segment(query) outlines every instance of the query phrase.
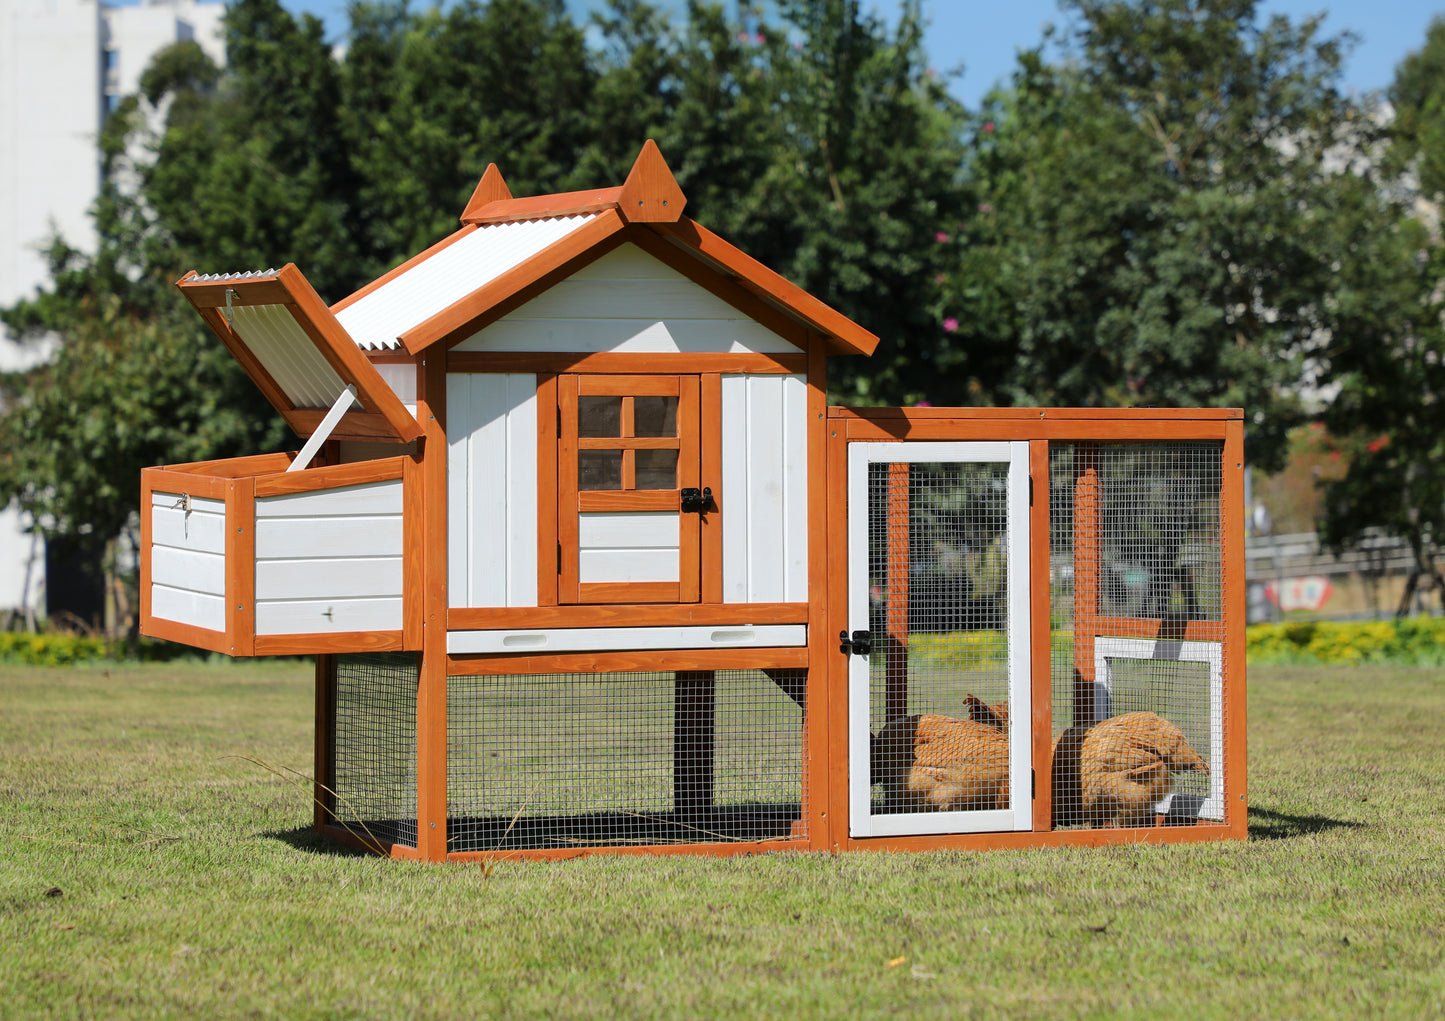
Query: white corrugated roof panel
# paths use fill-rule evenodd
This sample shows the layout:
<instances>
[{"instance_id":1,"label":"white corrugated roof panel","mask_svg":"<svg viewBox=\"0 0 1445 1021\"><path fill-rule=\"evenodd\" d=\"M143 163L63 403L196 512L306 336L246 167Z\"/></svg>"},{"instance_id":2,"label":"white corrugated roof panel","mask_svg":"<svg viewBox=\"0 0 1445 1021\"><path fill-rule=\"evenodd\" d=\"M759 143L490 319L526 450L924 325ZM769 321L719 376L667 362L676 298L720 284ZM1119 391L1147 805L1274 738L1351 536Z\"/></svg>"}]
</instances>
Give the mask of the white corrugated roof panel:
<instances>
[{"instance_id":1,"label":"white corrugated roof panel","mask_svg":"<svg viewBox=\"0 0 1445 1021\"><path fill-rule=\"evenodd\" d=\"M286 306L282 305L235 306L232 310L232 327L293 404L299 408L329 408L347 385L308 336Z\"/></svg>"},{"instance_id":2,"label":"white corrugated roof panel","mask_svg":"<svg viewBox=\"0 0 1445 1021\"><path fill-rule=\"evenodd\" d=\"M484 225L408 270L336 313L339 322L362 349L395 349L401 335L549 247L596 217L596 212L580 215Z\"/></svg>"}]
</instances>

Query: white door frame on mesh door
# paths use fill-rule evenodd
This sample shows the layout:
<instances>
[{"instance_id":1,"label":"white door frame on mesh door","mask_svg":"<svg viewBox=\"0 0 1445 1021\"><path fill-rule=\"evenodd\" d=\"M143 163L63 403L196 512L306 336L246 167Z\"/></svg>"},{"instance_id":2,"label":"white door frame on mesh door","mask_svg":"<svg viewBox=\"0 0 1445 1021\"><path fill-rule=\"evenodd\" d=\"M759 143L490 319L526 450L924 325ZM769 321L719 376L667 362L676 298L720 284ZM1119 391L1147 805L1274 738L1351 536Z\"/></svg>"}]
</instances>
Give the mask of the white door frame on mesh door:
<instances>
[{"instance_id":1,"label":"white door frame on mesh door","mask_svg":"<svg viewBox=\"0 0 1445 1021\"><path fill-rule=\"evenodd\" d=\"M868 464L873 463L984 463L1008 465L1007 500L1007 664L1010 717L1009 748L1010 794L1009 809L872 815L871 809L870 740L870 657L849 656L849 827L852 837L865 837L1030 830L1032 826L1029 545L1029 444L1025 441L979 442L902 442L850 442L848 449L848 631L869 629L868 538Z\"/></svg>"},{"instance_id":2,"label":"white door frame on mesh door","mask_svg":"<svg viewBox=\"0 0 1445 1021\"><path fill-rule=\"evenodd\" d=\"M1220 642L1161 640L1104 636L1094 638L1094 721L1099 722L1112 716L1112 659L1128 659L1146 661L1172 661L1202 663L1208 665L1210 712L1209 733L1210 795L1198 808L1198 818L1223 821L1222 646ZM1168 815L1174 795L1169 795L1156 807L1159 812Z\"/></svg>"}]
</instances>

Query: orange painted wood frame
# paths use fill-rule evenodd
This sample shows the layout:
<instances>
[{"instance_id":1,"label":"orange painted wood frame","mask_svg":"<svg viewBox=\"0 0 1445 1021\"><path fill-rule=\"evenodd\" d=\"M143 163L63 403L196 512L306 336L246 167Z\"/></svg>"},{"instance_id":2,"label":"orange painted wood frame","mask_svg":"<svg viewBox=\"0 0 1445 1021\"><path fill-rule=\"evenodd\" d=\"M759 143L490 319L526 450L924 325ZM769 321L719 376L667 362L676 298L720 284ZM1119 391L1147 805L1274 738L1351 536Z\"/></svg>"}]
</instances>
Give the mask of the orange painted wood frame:
<instances>
[{"instance_id":1,"label":"orange painted wood frame","mask_svg":"<svg viewBox=\"0 0 1445 1021\"><path fill-rule=\"evenodd\" d=\"M808 614L808 655L804 697L804 750L802 820L814 849L831 847L831 819L836 819L831 802L831 786L833 781L832 740L833 689L829 668L838 646L828 640L831 589L829 583L830 557L829 522L829 508L829 469L827 416L827 348L823 337L811 333L808 339L808 367L806 401L808 563L807 578ZM846 792L846 772L843 787Z\"/></svg>"},{"instance_id":2,"label":"orange painted wood frame","mask_svg":"<svg viewBox=\"0 0 1445 1021\"><path fill-rule=\"evenodd\" d=\"M315 681L314 704L315 716L313 774L313 788L314 828L320 834L332 820L335 812L334 796L335 784L333 753L334 747L335 699L331 681L333 672L334 660L328 653L315 656Z\"/></svg>"},{"instance_id":3,"label":"orange painted wood frame","mask_svg":"<svg viewBox=\"0 0 1445 1021\"><path fill-rule=\"evenodd\" d=\"M566 673L596 673L638 671L696 671L806 668L809 663L808 647L785 648L727 648L568 653L538 655L518 654L452 655L447 658L448 673L452 676L491 676Z\"/></svg>"},{"instance_id":4,"label":"orange painted wood frame","mask_svg":"<svg viewBox=\"0 0 1445 1021\"><path fill-rule=\"evenodd\" d=\"M446 374L444 353L440 350L424 355L417 411L425 432L421 445L421 477L423 493L423 628L416 710L417 744L417 852L424 861L444 862L447 852L448 683L447 628L448 595L447 582L447 503Z\"/></svg>"},{"instance_id":5,"label":"orange painted wood frame","mask_svg":"<svg viewBox=\"0 0 1445 1021\"><path fill-rule=\"evenodd\" d=\"M1243 422L1231 422L1224 441L1221 484L1222 604L1225 630L1223 653L1225 684L1223 695L1223 717L1225 764L1224 788L1225 820L1232 836L1244 840L1248 833L1247 742L1247 675L1245 625L1246 585L1244 569L1244 549L1245 539Z\"/></svg>"},{"instance_id":6,"label":"orange painted wood frame","mask_svg":"<svg viewBox=\"0 0 1445 1021\"><path fill-rule=\"evenodd\" d=\"M1073 540L1073 675L1074 683L1071 724L1090 726L1096 722L1094 648L1098 627L1101 563L1101 509L1098 447L1094 444L1080 444L1075 448L1073 474L1073 520L1071 524Z\"/></svg>"},{"instance_id":7,"label":"orange painted wood frame","mask_svg":"<svg viewBox=\"0 0 1445 1021\"><path fill-rule=\"evenodd\" d=\"M1049 443L1032 439L1029 443L1030 501L1029 517L1030 643L1031 752L1034 794L1032 828L1036 833L1052 830L1052 750L1053 727L1052 688L1051 556Z\"/></svg>"},{"instance_id":8,"label":"orange painted wood frame","mask_svg":"<svg viewBox=\"0 0 1445 1021\"><path fill-rule=\"evenodd\" d=\"M910 587L910 489L911 465L905 462L887 465L886 510L886 617L884 638L885 674L885 719L891 721L908 716L908 641L911 600Z\"/></svg>"},{"instance_id":9,"label":"orange painted wood frame","mask_svg":"<svg viewBox=\"0 0 1445 1021\"><path fill-rule=\"evenodd\" d=\"M451 608L448 617L449 630L483 630L561 628L599 628L638 625L641 620L648 626L692 625L707 626L807 623L809 619L809 603L682 603L681 604L608 604L542 607Z\"/></svg>"}]
</instances>

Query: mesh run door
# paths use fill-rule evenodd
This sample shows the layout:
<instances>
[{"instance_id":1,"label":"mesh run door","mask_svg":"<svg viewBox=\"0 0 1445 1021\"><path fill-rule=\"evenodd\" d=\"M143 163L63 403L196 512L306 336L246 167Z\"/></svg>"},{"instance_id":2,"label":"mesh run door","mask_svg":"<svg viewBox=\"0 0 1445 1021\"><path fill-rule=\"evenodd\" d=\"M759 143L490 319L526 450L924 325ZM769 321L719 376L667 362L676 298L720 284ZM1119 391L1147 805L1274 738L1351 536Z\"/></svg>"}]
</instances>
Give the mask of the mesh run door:
<instances>
[{"instance_id":1,"label":"mesh run door","mask_svg":"<svg viewBox=\"0 0 1445 1021\"><path fill-rule=\"evenodd\" d=\"M849 758L850 834L857 837L1025 830L1031 829L1028 542L1028 443L858 442L848 447L849 627L839 638L849 655Z\"/></svg>"}]
</instances>

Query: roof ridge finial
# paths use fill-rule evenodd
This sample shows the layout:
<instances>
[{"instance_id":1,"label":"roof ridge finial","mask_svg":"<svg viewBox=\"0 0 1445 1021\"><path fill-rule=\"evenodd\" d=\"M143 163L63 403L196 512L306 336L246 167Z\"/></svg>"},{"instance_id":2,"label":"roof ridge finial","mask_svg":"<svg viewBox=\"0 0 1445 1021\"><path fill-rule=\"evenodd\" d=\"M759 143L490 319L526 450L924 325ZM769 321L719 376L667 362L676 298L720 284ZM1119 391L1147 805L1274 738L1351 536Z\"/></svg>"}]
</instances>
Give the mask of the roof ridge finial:
<instances>
[{"instance_id":1,"label":"roof ridge finial","mask_svg":"<svg viewBox=\"0 0 1445 1021\"><path fill-rule=\"evenodd\" d=\"M644 144L621 190L618 209L625 220L632 222L677 222L681 217L687 200L654 140L648 139Z\"/></svg>"},{"instance_id":2,"label":"roof ridge finial","mask_svg":"<svg viewBox=\"0 0 1445 1021\"><path fill-rule=\"evenodd\" d=\"M460 218L465 225L478 215L483 206L491 202L501 200L511 200L513 196L495 163L489 163Z\"/></svg>"}]
</instances>

